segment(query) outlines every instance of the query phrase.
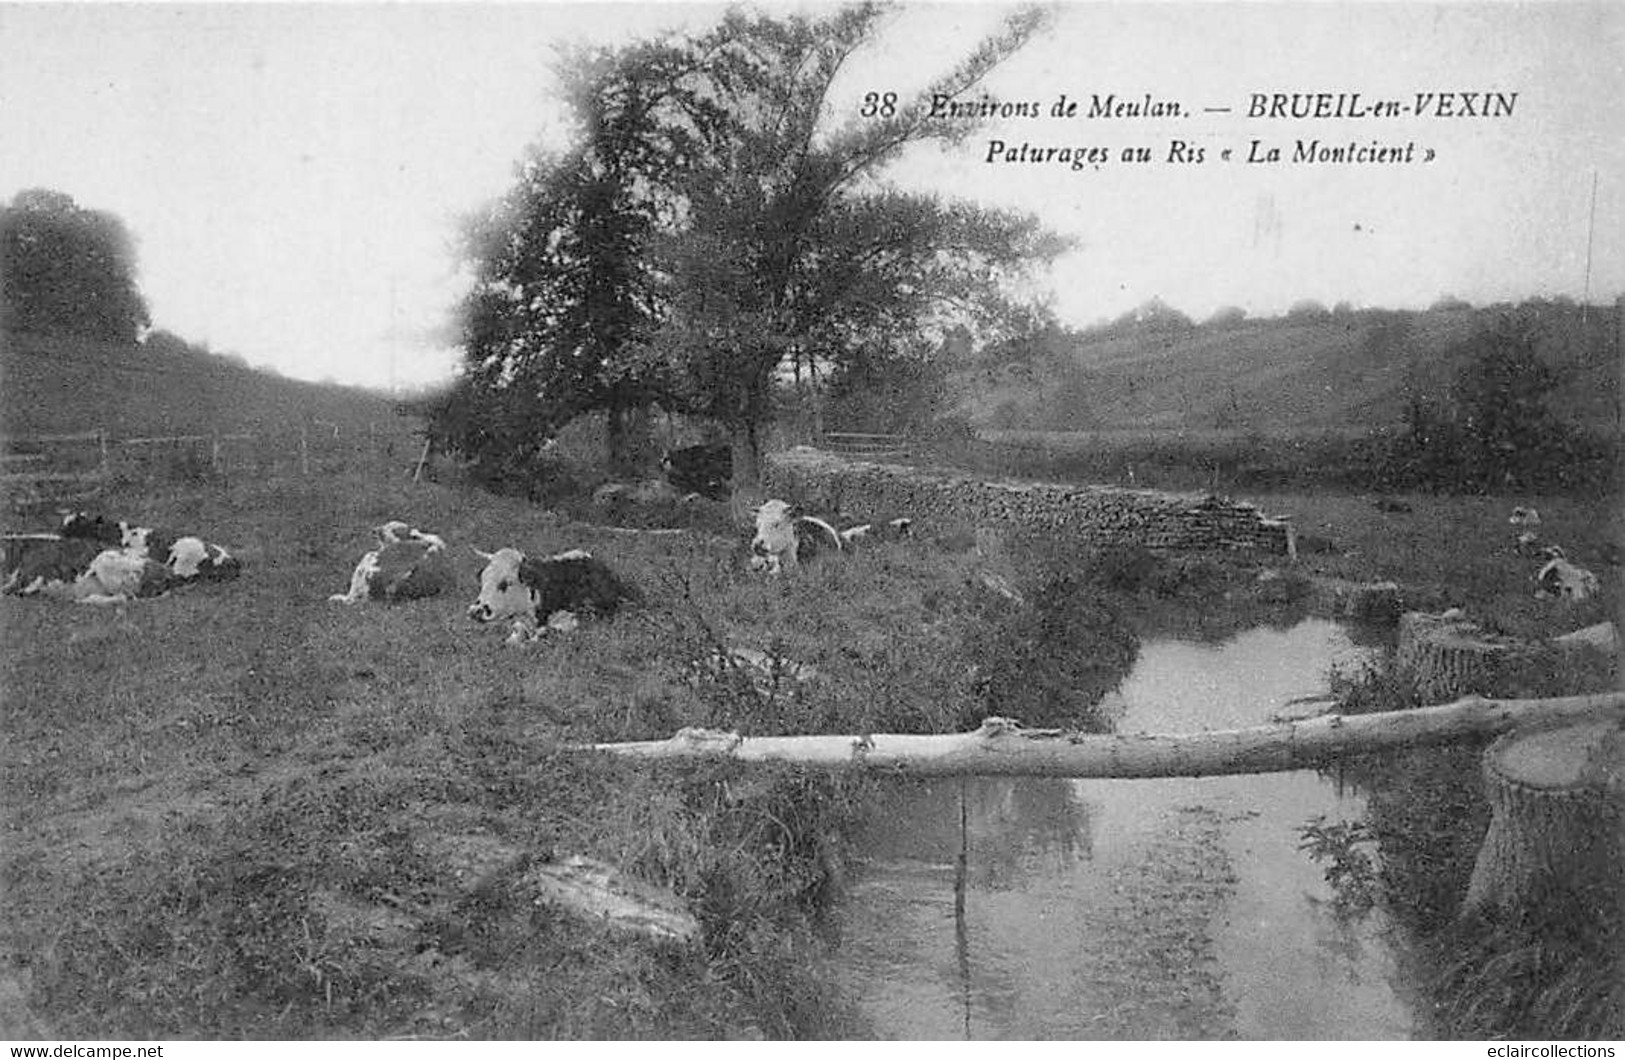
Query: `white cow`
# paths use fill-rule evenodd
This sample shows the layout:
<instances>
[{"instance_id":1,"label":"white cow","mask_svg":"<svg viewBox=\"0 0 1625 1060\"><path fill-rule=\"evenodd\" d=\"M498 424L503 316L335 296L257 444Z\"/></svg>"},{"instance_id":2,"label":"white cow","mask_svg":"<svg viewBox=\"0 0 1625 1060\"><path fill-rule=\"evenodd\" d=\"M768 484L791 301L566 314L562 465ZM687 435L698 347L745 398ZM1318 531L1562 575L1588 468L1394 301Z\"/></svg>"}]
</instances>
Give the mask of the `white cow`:
<instances>
[{"instance_id":1,"label":"white cow","mask_svg":"<svg viewBox=\"0 0 1625 1060\"><path fill-rule=\"evenodd\" d=\"M756 529L751 544L751 569L776 574L787 568L792 569L826 549L838 553L844 550L843 538L830 524L816 517L795 514L789 502L771 498L755 509Z\"/></svg>"}]
</instances>

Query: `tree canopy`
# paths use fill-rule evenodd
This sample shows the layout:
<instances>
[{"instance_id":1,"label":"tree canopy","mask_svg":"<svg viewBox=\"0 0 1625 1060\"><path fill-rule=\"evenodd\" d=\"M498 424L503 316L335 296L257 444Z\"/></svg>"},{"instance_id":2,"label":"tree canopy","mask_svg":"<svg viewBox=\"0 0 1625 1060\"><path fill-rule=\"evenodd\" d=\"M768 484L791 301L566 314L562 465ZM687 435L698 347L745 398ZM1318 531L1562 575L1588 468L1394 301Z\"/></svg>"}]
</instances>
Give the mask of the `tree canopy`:
<instances>
[{"instance_id":1,"label":"tree canopy","mask_svg":"<svg viewBox=\"0 0 1625 1060\"><path fill-rule=\"evenodd\" d=\"M814 18L730 14L709 34L596 53L575 64L566 96L577 119L577 138L569 151L531 157L512 192L474 231L471 249L478 279L465 316L468 362L463 380L474 396L519 388L546 430L587 409L624 410L648 401L715 420L734 437L736 480L752 481L778 387L826 379L843 362L918 355L921 340L961 326L992 336L1019 332L1047 318L1043 308L1021 293L1025 273L1067 247L1028 218L888 187L881 171L912 143L958 140L974 122L928 117L931 96L967 91L1043 26L1043 15L1025 9L1008 15L1002 29L915 99L887 102L831 126L831 95L850 57L877 34L886 9L866 3Z\"/></svg>"},{"instance_id":2,"label":"tree canopy","mask_svg":"<svg viewBox=\"0 0 1625 1060\"><path fill-rule=\"evenodd\" d=\"M20 332L74 335L115 342L134 342L150 323L149 311L137 287L134 242L121 220L112 214L80 207L69 195L45 189L19 191L9 204L0 207L0 293L5 327Z\"/></svg>"}]
</instances>

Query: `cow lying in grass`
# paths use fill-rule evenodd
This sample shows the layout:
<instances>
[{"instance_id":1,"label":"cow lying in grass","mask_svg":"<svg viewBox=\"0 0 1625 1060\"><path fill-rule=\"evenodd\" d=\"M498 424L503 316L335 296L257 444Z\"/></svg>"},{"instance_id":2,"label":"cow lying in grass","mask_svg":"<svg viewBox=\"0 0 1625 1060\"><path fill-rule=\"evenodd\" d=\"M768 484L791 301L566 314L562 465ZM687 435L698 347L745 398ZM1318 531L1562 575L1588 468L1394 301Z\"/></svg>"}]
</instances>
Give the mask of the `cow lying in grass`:
<instances>
[{"instance_id":1,"label":"cow lying in grass","mask_svg":"<svg viewBox=\"0 0 1625 1060\"><path fill-rule=\"evenodd\" d=\"M173 581L182 582L196 580L230 580L240 575L241 563L224 548L194 535L181 535L121 520L116 522L99 515L93 516L80 511L66 514L61 525L61 535L66 538L96 542L163 564Z\"/></svg>"},{"instance_id":2,"label":"cow lying in grass","mask_svg":"<svg viewBox=\"0 0 1625 1060\"><path fill-rule=\"evenodd\" d=\"M771 498L755 509L756 527L751 544L751 568L777 575L786 569L792 569L824 552L840 553L846 546L838 532L827 522L816 517L796 514L789 502Z\"/></svg>"},{"instance_id":3,"label":"cow lying in grass","mask_svg":"<svg viewBox=\"0 0 1625 1060\"><path fill-rule=\"evenodd\" d=\"M148 527L78 511L65 513L57 533L9 535L6 540L3 591L18 595L40 595L92 604L118 603L137 598L161 595L173 586L191 581L235 578L240 571L240 563L224 549L191 535L176 536Z\"/></svg>"},{"instance_id":4,"label":"cow lying in grass","mask_svg":"<svg viewBox=\"0 0 1625 1060\"><path fill-rule=\"evenodd\" d=\"M1570 601L1583 601L1594 595L1599 590L1599 580L1595 574L1567 560L1559 547L1551 546L1545 551L1551 557L1534 576L1537 598L1554 598Z\"/></svg>"},{"instance_id":5,"label":"cow lying in grass","mask_svg":"<svg viewBox=\"0 0 1625 1060\"><path fill-rule=\"evenodd\" d=\"M517 549L503 548L493 553L474 550L487 563L480 575L480 595L467 611L471 619L483 623L513 619L509 644L536 638L545 630L566 632L575 629L583 617L611 616L625 603L637 601L638 593L599 560L582 550L571 550L543 558L528 557Z\"/></svg>"},{"instance_id":6,"label":"cow lying in grass","mask_svg":"<svg viewBox=\"0 0 1625 1060\"><path fill-rule=\"evenodd\" d=\"M842 553L862 544L904 538L912 535L913 520L905 517L883 522L864 523L840 532L822 518L797 514L789 502L772 498L755 509L756 527L751 544L750 568L778 575L785 569L793 569L822 553Z\"/></svg>"},{"instance_id":7,"label":"cow lying in grass","mask_svg":"<svg viewBox=\"0 0 1625 1060\"><path fill-rule=\"evenodd\" d=\"M838 532L843 544L847 548L863 544L898 540L912 536L913 519L902 517L882 522L860 524Z\"/></svg>"},{"instance_id":8,"label":"cow lying in grass","mask_svg":"<svg viewBox=\"0 0 1625 1060\"><path fill-rule=\"evenodd\" d=\"M4 537L4 593L25 596L40 595L87 604L122 603L132 599L160 595L176 581L168 567L136 552L120 548L105 548L99 542L56 534L23 534Z\"/></svg>"},{"instance_id":9,"label":"cow lying in grass","mask_svg":"<svg viewBox=\"0 0 1625 1060\"><path fill-rule=\"evenodd\" d=\"M330 596L329 601L352 604L371 599L388 602L423 598L439 594L454 582L455 575L444 540L438 535L424 532L398 520L392 520L375 528L377 546L362 556L354 569L348 592Z\"/></svg>"}]
</instances>

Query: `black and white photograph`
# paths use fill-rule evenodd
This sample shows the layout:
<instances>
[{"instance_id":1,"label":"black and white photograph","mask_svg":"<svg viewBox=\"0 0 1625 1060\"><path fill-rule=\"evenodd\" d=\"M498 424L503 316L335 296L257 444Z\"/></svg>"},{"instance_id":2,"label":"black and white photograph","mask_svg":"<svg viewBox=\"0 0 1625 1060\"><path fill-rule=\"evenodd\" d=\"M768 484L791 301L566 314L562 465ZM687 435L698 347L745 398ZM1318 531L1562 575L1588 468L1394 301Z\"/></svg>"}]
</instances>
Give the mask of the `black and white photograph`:
<instances>
[{"instance_id":1,"label":"black and white photograph","mask_svg":"<svg viewBox=\"0 0 1625 1060\"><path fill-rule=\"evenodd\" d=\"M1089 1041L1140 1054L1149 1042L1471 1043L1464 1055L1609 1060L1625 1040L1625 690L1621 390L1625 333L1625 6L1604 0L931 2L0 2L0 1037L16 1056L195 1057L286 1042L423 1043L686 1041Z\"/></svg>"}]
</instances>

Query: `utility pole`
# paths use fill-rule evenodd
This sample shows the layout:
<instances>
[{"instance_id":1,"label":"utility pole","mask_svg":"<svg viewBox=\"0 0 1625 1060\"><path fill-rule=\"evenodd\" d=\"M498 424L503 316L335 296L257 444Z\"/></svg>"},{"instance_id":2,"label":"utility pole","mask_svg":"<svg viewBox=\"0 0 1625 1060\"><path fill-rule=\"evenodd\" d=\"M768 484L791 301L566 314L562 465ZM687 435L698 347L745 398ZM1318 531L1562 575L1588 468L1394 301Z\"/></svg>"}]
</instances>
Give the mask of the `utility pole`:
<instances>
[{"instance_id":1,"label":"utility pole","mask_svg":"<svg viewBox=\"0 0 1625 1060\"><path fill-rule=\"evenodd\" d=\"M1590 202L1583 293L1581 304L1581 315L1582 335L1584 335L1587 319L1592 265L1595 213L1598 182L1598 172L1594 167Z\"/></svg>"}]
</instances>

